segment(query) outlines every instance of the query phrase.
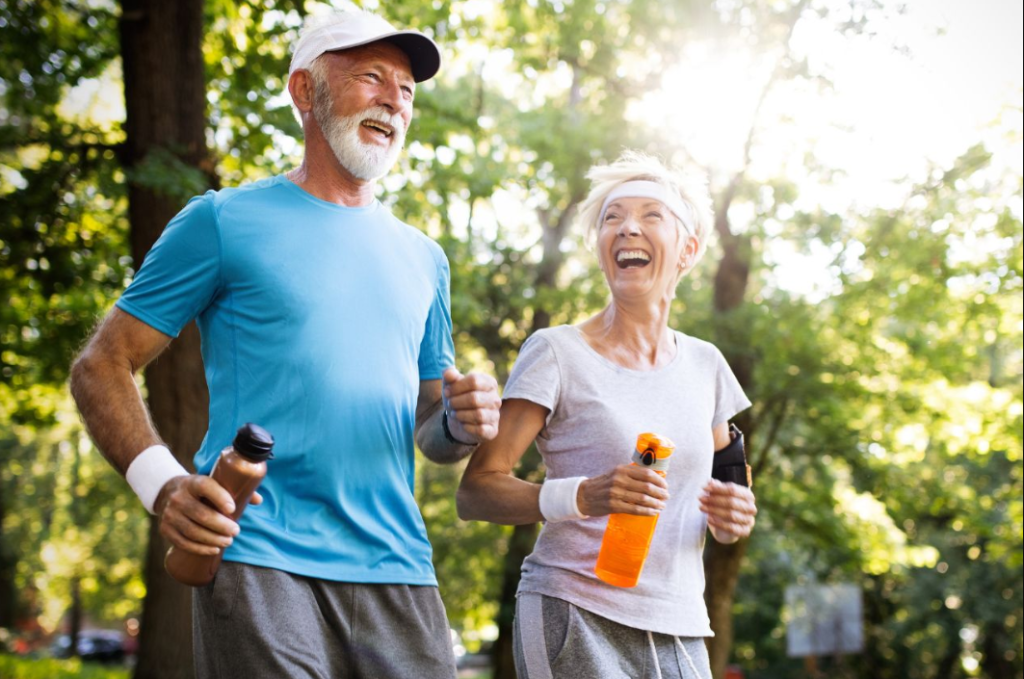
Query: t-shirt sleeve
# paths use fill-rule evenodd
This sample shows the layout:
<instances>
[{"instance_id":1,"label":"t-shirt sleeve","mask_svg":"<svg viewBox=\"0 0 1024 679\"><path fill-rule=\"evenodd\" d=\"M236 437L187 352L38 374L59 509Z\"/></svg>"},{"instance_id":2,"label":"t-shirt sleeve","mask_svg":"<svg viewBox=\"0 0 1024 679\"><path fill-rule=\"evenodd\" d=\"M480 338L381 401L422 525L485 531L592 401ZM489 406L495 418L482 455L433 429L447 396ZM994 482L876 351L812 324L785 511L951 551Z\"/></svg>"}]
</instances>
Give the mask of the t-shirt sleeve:
<instances>
[{"instance_id":1,"label":"t-shirt sleeve","mask_svg":"<svg viewBox=\"0 0 1024 679\"><path fill-rule=\"evenodd\" d=\"M212 193L193 199L172 219L144 259L143 263L132 282L118 301L116 306L166 335L176 337L184 326L200 314L213 300L221 284L221 255L218 228L214 211Z\"/></svg>"},{"instance_id":2,"label":"t-shirt sleeve","mask_svg":"<svg viewBox=\"0 0 1024 679\"><path fill-rule=\"evenodd\" d=\"M520 351L504 390L503 399L517 398L525 399L549 409L546 420L549 424L559 399L561 377L557 357L550 343L543 337L535 334L526 341Z\"/></svg>"},{"instance_id":3,"label":"t-shirt sleeve","mask_svg":"<svg viewBox=\"0 0 1024 679\"><path fill-rule=\"evenodd\" d=\"M712 429L725 422L752 405L721 352L716 347L715 354L717 363L716 378L716 395L715 412L712 424Z\"/></svg>"},{"instance_id":4,"label":"t-shirt sleeve","mask_svg":"<svg viewBox=\"0 0 1024 679\"><path fill-rule=\"evenodd\" d=\"M434 297L429 311L423 339L421 341L418 362L420 380L430 380L441 379L445 369L454 365L454 347L452 335L452 323L450 309L450 271L448 262L444 254L435 254L437 262L437 274Z\"/></svg>"}]
</instances>

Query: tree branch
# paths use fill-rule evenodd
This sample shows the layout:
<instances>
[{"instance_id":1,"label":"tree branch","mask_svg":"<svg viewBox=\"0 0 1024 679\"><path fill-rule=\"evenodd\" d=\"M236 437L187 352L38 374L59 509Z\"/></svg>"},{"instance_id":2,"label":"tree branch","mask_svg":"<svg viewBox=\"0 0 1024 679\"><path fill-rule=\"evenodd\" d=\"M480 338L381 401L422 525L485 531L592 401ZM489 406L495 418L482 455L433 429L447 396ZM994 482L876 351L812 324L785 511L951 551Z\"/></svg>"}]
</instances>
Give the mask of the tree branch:
<instances>
[{"instance_id":1,"label":"tree branch","mask_svg":"<svg viewBox=\"0 0 1024 679\"><path fill-rule=\"evenodd\" d=\"M790 401L789 397L784 397L781 401L776 414L772 421L768 435L763 444L755 455L750 456L752 470L754 476L758 476L764 469L767 463L769 451L774 444L776 440L781 427L786 418Z\"/></svg>"},{"instance_id":2,"label":"tree branch","mask_svg":"<svg viewBox=\"0 0 1024 679\"><path fill-rule=\"evenodd\" d=\"M792 10L786 26L786 34L783 42L784 50L777 60L770 76L760 91L744 144L743 162L723 192L720 206L716 211L715 228L721 238L728 242L734 237L728 223L727 214L738 188L751 164L751 153L757 130L762 107L772 89L783 73L784 66L791 54L790 44L793 31L809 0L801 0Z\"/></svg>"}]
</instances>

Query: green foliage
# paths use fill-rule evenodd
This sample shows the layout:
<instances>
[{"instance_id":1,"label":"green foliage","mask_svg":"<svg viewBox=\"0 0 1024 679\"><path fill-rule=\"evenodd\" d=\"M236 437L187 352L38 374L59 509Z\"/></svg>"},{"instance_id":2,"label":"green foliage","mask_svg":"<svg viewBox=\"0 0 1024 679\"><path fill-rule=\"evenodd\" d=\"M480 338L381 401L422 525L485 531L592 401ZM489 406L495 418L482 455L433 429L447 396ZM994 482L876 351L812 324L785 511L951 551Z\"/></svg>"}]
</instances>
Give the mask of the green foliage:
<instances>
[{"instance_id":1,"label":"green foliage","mask_svg":"<svg viewBox=\"0 0 1024 679\"><path fill-rule=\"evenodd\" d=\"M47 628L54 628L64 614L73 581L78 581L84 609L92 621L118 627L127 617L139 614L141 596L145 593L140 570L148 528L148 516L118 474L99 455L80 427L65 396L58 403L58 424L38 431L30 426L18 426L0 438L0 455L5 462L0 473L0 493L5 499L7 515L3 528L4 539L19 547L16 577L17 592L38 591L41 605L35 612Z\"/></svg>"},{"instance_id":2,"label":"green foliage","mask_svg":"<svg viewBox=\"0 0 1024 679\"><path fill-rule=\"evenodd\" d=\"M434 464L421 457L418 461L417 499L424 517L433 549L433 560L438 573L440 591L453 626L461 630L481 630L492 622L497 611L502 559L505 551L508 531L506 527L480 522L466 522L458 519L453 498L454 489L458 486L465 464L446 466Z\"/></svg>"},{"instance_id":3,"label":"green foliage","mask_svg":"<svg viewBox=\"0 0 1024 679\"><path fill-rule=\"evenodd\" d=\"M208 183L202 171L186 163L169 149L159 148L152 151L126 173L128 180L162 195L178 200L183 204L194 196L205 192Z\"/></svg>"},{"instance_id":4,"label":"green foliage","mask_svg":"<svg viewBox=\"0 0 1024 679\"><path fill-rule=\"evenodd\" d=\"M27 423L52 421L53 409L39 395L38 386L62 383L78 344L124 283L126 271L123 190L116 172L116 147L121 138L117 129L84 125L58 113L58 107L75 86L96 81L117 52L115 19L111 7L49 1L4 3L0 8L0 206L0 280L6 301L0 308L0 376L0 413Z\"/></svg>"},{"instance_id":5,"label":"green foliage","mask_svg":"<svg viewBox=\"0 0 1024 679\"><path fill-rule=\"evenodd\" d=\"M764 642L765 629L780 640L785 632L772 612L781 609L781 590L792 581L855 581L865 587L866 654L846 664L861 676L928 678L970 676L965 667L978 664L984 677L1021 675L1021 528L1021 326L1021 219L992 197L1013 195L1021 180L992 171L984 149L973 148L950 169L934 172L934 181L911 190L903 209L825 221L829 231L807 228L816 220L798 218L794 227L806 237L840 243L835 260L842 288L817 306L782 298L767 287L757 293L766 300L761 322L747 318L759 339L755 426L784 412L772 449L766 450L757 494L762 509L737 603L738 655L751 670L772 668L775 676L803 676L799 664L783 659L779 645ZM745 598L743 592L777 593Z\"/></svg>"},{"instance_id":6,"label":"green foliage","mask_svg":"<svg viewBox=\"0 0 1024 679\"><path fill-rule=\"evenodd\" d=\"M92 663L84 663L77 659L62 660L44 659L30 659L0 654L0 677L7 679L128 679L132 673L127 669L110 668Z\"/></svg>"}]
</instances>

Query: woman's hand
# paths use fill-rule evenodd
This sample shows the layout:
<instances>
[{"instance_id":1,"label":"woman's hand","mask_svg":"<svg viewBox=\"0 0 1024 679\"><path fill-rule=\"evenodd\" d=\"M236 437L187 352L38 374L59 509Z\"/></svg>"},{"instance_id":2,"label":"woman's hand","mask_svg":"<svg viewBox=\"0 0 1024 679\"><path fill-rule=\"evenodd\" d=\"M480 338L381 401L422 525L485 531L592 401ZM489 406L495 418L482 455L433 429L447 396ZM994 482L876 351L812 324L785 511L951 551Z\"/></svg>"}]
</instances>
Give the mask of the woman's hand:
<instances>
[{"instance_id":1,"label":"woman's hand","mask_svg":"<svg viewBox=\"0 0 1024 679\"><path fill-rule=\"evenodd\" d=\"M617 513L654 516L664 509L669 496L665 479L649 469L634 465L620 465L603 475L587 479L581 483L577 495L577 504L581 512L589 516L600 516Z\"/></svg>"},{"instance_id":2,"label":"woman's hand","mask_svg":"<svg viewBox=\"0 0 1024 679\"><path fill-rule=\"evenodd\" d=\"M703 493L699 499L701 511L708 515L708 525L717 541L723 543L734 543L741 538L749 536L754 525L757 511L754 495L749 488L732 483L725 483L711 478L703 489Z\"/></svg>"}]
</instances>

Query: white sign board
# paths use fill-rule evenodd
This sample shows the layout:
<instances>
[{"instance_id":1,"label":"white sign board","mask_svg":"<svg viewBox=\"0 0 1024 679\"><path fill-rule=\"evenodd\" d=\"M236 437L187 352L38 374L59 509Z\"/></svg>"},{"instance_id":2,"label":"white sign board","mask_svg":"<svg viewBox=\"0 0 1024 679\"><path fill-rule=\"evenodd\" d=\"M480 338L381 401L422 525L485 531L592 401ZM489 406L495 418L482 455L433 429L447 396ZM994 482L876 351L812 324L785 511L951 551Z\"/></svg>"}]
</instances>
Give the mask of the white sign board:
<instances>
[{"instance_id":1,"label":"white sign board","mask_svg":"<svg viewBox=\"0 0 1024 679\"><path fill-rule=\"evenodd\" d=\"M787 640L787 654L791 657L814 656L826 656L841 653L856 653L863 650L863 619L861 590L856 586L847 584L829 585L788 586L785 592L785 600L788 611Z\"/></svg>"}]
</instances>

